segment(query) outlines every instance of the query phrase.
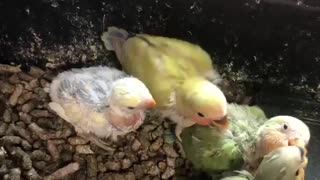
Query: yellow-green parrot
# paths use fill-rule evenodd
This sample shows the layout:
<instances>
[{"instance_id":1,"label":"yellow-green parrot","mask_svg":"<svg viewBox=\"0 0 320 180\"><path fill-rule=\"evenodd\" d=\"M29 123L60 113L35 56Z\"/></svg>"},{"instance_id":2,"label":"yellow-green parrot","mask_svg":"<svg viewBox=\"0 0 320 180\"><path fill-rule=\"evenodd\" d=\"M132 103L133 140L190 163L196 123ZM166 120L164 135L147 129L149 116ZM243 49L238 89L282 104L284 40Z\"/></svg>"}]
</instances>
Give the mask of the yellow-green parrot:
<instances>
[{"instance_id":1,"label":"yellow-green parrot","mask_svg":"<svg viewBox=\"0 0 320 180\"><path fill-rule=\"evenodd\" d=\"M305 153L303 148L295 146L285 146L287 147L282 147L275 150L264 156L263 160L256 171L253 177L248 171L236 171L237 175L226 177L220 180L303 180L304 178L303 170Z\"/></svg>"},{"instance_id":2,"label":"yellow-green parrot","mask_svg":"<svg viewBox=\"0 0 320 180\"><path fill-rule=\"evenodd\" d=\"M295 146L299 144L302 148L305 148L309 142L310 136L309 128L299 119L289 116L278 116L268 119L264 113L259 107L255 106L240 105L234 104L229 104L227 117L230 121L230 132L227 131L223 132L215 127L194 126L184 129L181 135L182 139L182 145L187 159L191 161L194 167L199 170L212 174L213 173L220 173L224 171L237 170L242 163L249 171L254 170L258 167L264 156L273 151L279 148L289 146Z\"/></svg>"},{"instance_id":3,"label":"yellow-green parrot","mask_svg":"<svg viewBox=\"0 0 320 180\"><path fill-rule=\"evenodd\" d=\"M160 109L164 117L168 117L177 124L175 133L180 140L181 129L197 124L207 126L212 124L223 130L228 129L228 120L226 119L227 107L227 101L221 90L212 81L219 82L219 75L212 65L212 60L207 52L204 51L200 46L181 40L165 37L155 36L144 34L138 34L130 36L127 31L114 27L109 27L107 32L104 32L101 37L107 50L114 51L121 64L126 72L136 77L146 84L157 104L157 108Z\"/></svg>"}]
</instances>

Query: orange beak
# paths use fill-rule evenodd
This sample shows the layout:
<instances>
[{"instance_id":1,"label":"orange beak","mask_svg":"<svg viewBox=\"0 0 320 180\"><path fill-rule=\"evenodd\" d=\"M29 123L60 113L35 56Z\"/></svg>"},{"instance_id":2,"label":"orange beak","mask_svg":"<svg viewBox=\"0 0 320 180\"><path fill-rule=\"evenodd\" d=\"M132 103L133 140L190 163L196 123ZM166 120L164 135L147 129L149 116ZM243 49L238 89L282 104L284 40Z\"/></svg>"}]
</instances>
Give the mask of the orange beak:
<instances>
[{"instance_id":1,"label":"orange beak","mask_svg":"<svg viewBox=\"0 0 320 180\"><path fill-rule=\"evenodd\" d=\"M154 99L151 99L144 101L143 106L144 107L148 109L151 109L155 107L156 105L156 103Z\"/></svg>"},{"instance_id":2,"label":"orange beak","mask_svg":"<svg viewBox=\"0 0 320 180\"><path fill-rule=\"evenodd\" d=\"M227 117L228 116L224 116L222 119L218 120L212 121L213 124L219 128L225 130L229 129L229 121Z\"/></svg>"},{"instance_id":3,"label":"orange beak","mask_svg":"<svg viewBox=\"0 0 320 180\"><path fill-rule=\"evenodd\" d=\"M305 152L305 155L307 155L307 151L305 142L303 140L299 139L292 139L288 141L288 145L291 146L297 146L303 148Z\"/></svg>"},{"instance_id":4,"label":"orange beak","mask_svg":"<svg viewBox=\"0 0 320 180\"><path fill-rule=\"evenodd\" d=\"M306 145L305 144L303 140L297 138L295 139L290 139L288 143L289 146L296 146L300 147L305 148Z\"/></svg>"}]
</instances>

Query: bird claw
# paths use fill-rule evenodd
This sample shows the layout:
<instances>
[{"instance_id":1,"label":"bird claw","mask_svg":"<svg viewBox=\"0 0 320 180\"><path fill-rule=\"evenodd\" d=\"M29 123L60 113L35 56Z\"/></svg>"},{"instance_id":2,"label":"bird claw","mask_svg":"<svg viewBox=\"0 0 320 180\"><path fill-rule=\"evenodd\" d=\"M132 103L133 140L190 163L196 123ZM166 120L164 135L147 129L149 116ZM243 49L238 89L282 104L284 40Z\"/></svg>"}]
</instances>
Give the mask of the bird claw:
<instances>
[{"instance_id":1,"label":"bird claw","mask_svg":"<svg viewBox=\"0 0 320 180\"><path fill-rule=\"evenodd\" d=\"M69 122L68 117L66 115L64 110L61 105L55 102L50 102L48 105L50 108L52 110L59 116L65 120Z\"/></svg>"},{"instance_id":2,"label":"bird claw","mask_svg":"<svg viewBox=\"0 0 320 180\"><path fill-rule=\"evenodd\" d=\"M176 135L176 136L178 140L178 142L182 142L181 136L180 135Z\"/></svg>"},{"instance_id":3,"label":"bird claw","mask_svg":"<svg viewBox=\"0 0 320 180\"><path fill-rule=\"evenodd\" d=\"M308 159L305 155L303 163L303 168L305 169L307 167L308 163Z\"/></svg>"},{"instance_id":4,"label":"bird claw","mask_svg":"<svg viewBox=\"0 0 320 180\"><path fill-rule=\"evenodd\" d=\"M175 134L177 138L179 141L180 142L182 142L181 135L183 127L182 129L182 127L177 125L175 130Z\"/></svg>"},{"instance_id":5,"label":"bird claw","mask_svg":"<svg viewBox=\"0 0 320 180\"><path fill-rule=\"evenodd\" d=\"M299 172L299 174L297 178L295 179L300 180L305 180L305 170L304 169L300 169Z\"/></svg>"},{"instance_id":6,"label":"bird claw","mask_svg":"<svg viewBox=\"0 0 320 180\"><path fill-rule=\"evenodd\" d=\"M183 158L186 158L186 155L183 147L181 141L178 141L177 144L179 148L179 152Z\"/></svg>"},{"instance_id":7,"label":"bird claw","mask_svg":"<svg viewBox=\"0 0 320 180\"><path fill-rule=\"evenodd\" d=\"M50 85L46 84L48 85L44 85L46 86L42 89L47 93L50 93Z\"/></svg>"},{"instance_id":8,"label":"bird claw","mask_svg":"<svg viewBox=\"0 0 320 180\"><path fill-rule=\"evenodd\" d=\"M91 142L95 144L97 146L105 150L110 152L114 152L115 150L115 149L110 147L107 143L96 136L92 134L80 134L78 135L86 139L87 139Z\"/></svg>"}]
</instances>

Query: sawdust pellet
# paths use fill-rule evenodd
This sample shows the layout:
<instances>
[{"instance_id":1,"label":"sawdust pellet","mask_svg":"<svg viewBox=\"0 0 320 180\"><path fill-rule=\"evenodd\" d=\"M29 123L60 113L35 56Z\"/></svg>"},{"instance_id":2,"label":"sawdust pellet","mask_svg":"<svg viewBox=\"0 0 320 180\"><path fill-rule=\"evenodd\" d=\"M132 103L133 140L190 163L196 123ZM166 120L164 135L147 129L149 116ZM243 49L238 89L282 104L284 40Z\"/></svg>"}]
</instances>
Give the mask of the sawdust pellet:
<instances>
[{"instance_id":1,"label":"sawdust pellet","mask_svg":"<svg viewBox=\"0 0 320 180\"><path fill-rule=\"evenodd\" d=\"M17 145L21 143L22 139L18 136L3 136L0 140L4 145Z\"/></svg>"},{"instance_id":2,"label":"sawdust pellet","mask_svg":"<svg viewBox=\"0 0 320 180\"><path fill-rule=\"evenodd\" d=\"M22 93L23 91L23 86L21 84L17 84L15 87L14 91L10 97L9 99L9 103L11 106L15 106L17 103L18 99Z\"/></svg>"},{"instance_id":3,"label":"sawdust pellet","mask_svg":"<svg viewBox=\"0 0 320 180\"><path fill-rule=\"evenodd\" d=\"M50 111L46 110L34 109L36 110L32 110L30 113L30 115L37 118L44 117L52 117L52 114L48 112Z\"/></svg>"},{"instance_id":4,"label":"sawdust pellet","mask_svg":"<svg viewBox=\"0 0 320 180\"><path fill-rule=\"evenodd\" d=\"M4 64L0 64L0 74L4 74L11 73L11 74L18 73L22 71L20 67L21 66L13 66Z\"/></svg>"},{"instance_id":5,"label":"sawdust pellet","mask_svg":"<svg viewBox=\"0 0 320 180\"><path fill-rule=\"evenodd\" d=\"M34 79L35 78L29 75L24 72L21 72L17 74L19 78L20 79L24 81L30 81Z\"/></svg>"},{"instance_id":6,"label":"sawdust pellet","mask_svg":"<svg viewBox=\"0 0 320 180\"><path fill-rule=\"evenodd\" d=\"M41 69L37 67L33 66L30 68L30 71L28 73L32 76L36 78L38 78L42 76L44 73L45 75L45 71L44 71Z\"/></svg>"},{"instance_id":7,"label":"sawdust pellet","mask_svg":"<svg viewBox=\"0 0 320 180\"><path fill-rule=\"evenodd\" d=\"M27 124L30 124L32 119L32 118L29 114L21 112L19 112L19 116L20 120Z\"/></svg>"},{"instance_id":8,"label":"sawdust pellet","mask_svg":"<svg viewBox=\"0 0 320 180\"><path fill-rule=\"evenodd\" d=\"M88 155L87 157L86 155L87 167L87 177L96 177L98 172L98 168L96 156L94 155Z\"/></svg>"},{"instance_id":9,"label":"sawdust pellet","mask_svg":"<svg viewBox=\"0 0 320 180\"><path fill-rule=\"evenodd\" d=\"M80 164L78 162L74 162L72 163L71 163L62 168L59 169L50 175L45 177L44 176L44 180L53 180L62 179L67 176L67 175L72 174L79 170L80 168Z\"/></svg>"}]
</instances>

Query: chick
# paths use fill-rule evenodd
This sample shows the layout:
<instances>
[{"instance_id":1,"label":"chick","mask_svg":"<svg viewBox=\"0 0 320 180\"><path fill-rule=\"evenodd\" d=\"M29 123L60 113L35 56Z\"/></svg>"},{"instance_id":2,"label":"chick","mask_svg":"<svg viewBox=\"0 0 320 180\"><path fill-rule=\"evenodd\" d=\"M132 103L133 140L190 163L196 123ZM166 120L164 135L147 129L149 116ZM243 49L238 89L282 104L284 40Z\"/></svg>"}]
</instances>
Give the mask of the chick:
<instances>
[{"instance_id":1,"label":"chick","mask_svg":"<svg viewBox=\"0 0 320 180\"><path fill-rule=\"evenodd\" d=\"M88 139L105 150L112 151L112 149L106 145L106 143L98 138L106 138L111 137L113 141L116 141L118 135L122 135L135 130L143 123L145 116L145 110L153 108L156 104L152 96L146 86L139 80L124 73L114 68L100 66L95 67L76 69L60 73L52 82L50 86L50 95L52 102L49 103L50 108L58 114L62 118L74 126L78 135Z\"/></svg>"},{"instance_id":2,"label":"chick","mask_svg":"<svg viewBox=\"0 0 320 180\"><path fill-rule=\"evenodd\" d=\"M305 150L310 138L310 132L308 127L303 121L291 116L276 116L268 119L263 110L257 106L240 105L232 103L228 105L228 118L230 121L230 128L231 132L221 130L215 127L209 127L196 125L186 128L182 133L182 145L187 159L192 162L194 168L207 173L220 173L224 171L237 169L244 164L249 171L255 171L263 159L263 157L273 151L282 147L293 146L298 146ZM307 164L307 156L304 159L304 168Z\"/></svg>"},{"instance_id":3,"label":"chick","mask_svg":"<svg viewBox=\"0 0 320 180\"><path fill-rule=\"evenodd\" d=\"M286 116L282 115L273 117L264 123L259 129L257 134L258 134L256 141L256 146L255 150L251 152L250 156L248 156L248 160L253 164L259 162L259 159L265 155L278 148L288 146L298 146L304 149L306 148L309 142L310 138L310 131L308 126L301 120L291 116ZM307 158L305 158L305 167L307 163Z\"/></svg>"},{"instance_id":4,"label":"chick","mask_svg":"<svg viewBox=\"0 0 320 180\"><path fill-rule=\"evenodd\" d=\"M137 34L133 35L125 30L114 27L109 27L107 32L104 32L101 37L107 50L115 51L116 55L124 70L128 73L138 78L146 84L157 103L157 109L161 111L163 116L168 118L177 124L175 131L176 136L181 140L180 134L184 128L197 124L204 126L208 126L212 124L222 130L226 130L230 127L226 117L227 111L227 101L223 93L212 81L217 82L220 80L220 76L212 62L210 55L199 46L185 41L172 38L142 34Z\"/></svg>"},{"instance_id":5,"label":"chick","mask_svg":"<svg viewBox=\"0 0 320 180\"><path fill-rule=\"evenodd\" d=\"M236 175L230 176L226 176L220 180L304 180L303 168L304 160L305 153L303 148L295 146L286 146L277 149L264 156L263 160L259 166L256 172L252 175L248 172L244 170L242 171L235 171Z\"/></svg>"}]
</instances>

